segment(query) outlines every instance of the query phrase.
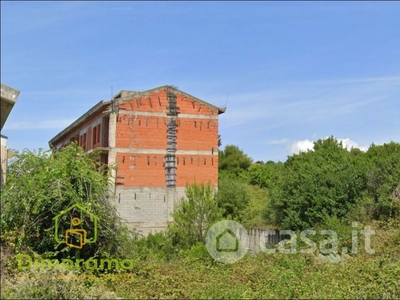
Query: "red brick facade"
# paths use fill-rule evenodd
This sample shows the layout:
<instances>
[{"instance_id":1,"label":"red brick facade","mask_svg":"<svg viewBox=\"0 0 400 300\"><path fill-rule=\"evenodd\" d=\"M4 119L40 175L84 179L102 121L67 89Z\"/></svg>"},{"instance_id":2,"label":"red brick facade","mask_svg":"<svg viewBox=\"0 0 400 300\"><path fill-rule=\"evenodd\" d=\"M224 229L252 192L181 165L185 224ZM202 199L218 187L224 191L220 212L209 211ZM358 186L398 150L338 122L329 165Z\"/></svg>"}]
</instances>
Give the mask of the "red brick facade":
<instances>
[{"instance_id":1,"label":"red brick facade","mask_svg":"<svg viewBox=\"0 0 400 300\"><path fill-rule=\"evenodd\" d=\"M110 101L101 101L72 124L57 135L49 143L51 147L59 149L75 140L87 151L99 150L101 154L99 159L102 163L118 166L110 178L114 182L115 204L121 218L144 234L150 232L164 230L172 218L174 207L185 194L185 186L194 182L211 184L217 187L218 179L218 115L225 111L219 108L169 86L164 86L143 92L121 91Z\"/></svg>"},{"instance_id":2,"label":"red brick facade","mask_svg":"<svg viewBox=\"0 0 400 300\"><path fill-rule=\"evenodd\" d=\"M87 152L96 149L103 150L108 162L113 163L108 153L111 149L115 149L115 160L117 164L116 185L127 187L166 187L166 157L168 145L167 133L170 120L174 120L176 127L173 138L177 140L174 154L175 180L176 187L184 187L195 180L199 183L204 182L210 182L216 186L218 181L218 116L223 110L169 86L166 86L143 92L122 91L111 101L101 102L50 141L51 147L60 148L75 139ZM170 105L168 95L173 95L176 102L177 111L175 116L169 115ZM110 114L116 114L116 122L115 127L109 124ZM110 147L110 131L115 138L115 147Z\"/></svg>"}]
</instances>

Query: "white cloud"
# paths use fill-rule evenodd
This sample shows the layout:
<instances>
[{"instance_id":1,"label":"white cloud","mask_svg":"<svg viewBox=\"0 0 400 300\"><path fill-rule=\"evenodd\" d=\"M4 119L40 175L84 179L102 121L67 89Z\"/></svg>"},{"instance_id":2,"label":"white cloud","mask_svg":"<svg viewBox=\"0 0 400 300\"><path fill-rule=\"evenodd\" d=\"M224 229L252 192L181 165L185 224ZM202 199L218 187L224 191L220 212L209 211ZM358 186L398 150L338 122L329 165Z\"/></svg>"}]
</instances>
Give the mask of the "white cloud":
<instances>
[{"instance_id":1,"label":"white cloud","mask_svg":"<svg viewBox=\"0 0 400 300\"><path fill-rule=\"evenodd\" d=\"M40 122L12 122L5 125L5 128L9 130L15 130L36 129L62 129L66 127L71 124L74 120L70 119L66 119L62 120L52 120Z\"/></svg>"},{"instance_id":2,"label":"white cloud","mask_svg":"<svg viewBox=\"0 0 400 300\"><path fill-rule=\"evenodd\" d=\"M303 140L297 141L291 144L288 149L290 155L295 154L297 154L301 152L305 152L309 150L313 150L314 145L314 141L308 140L310 139L307 139ZM355 142L348 138L344 138L346 139L336 139L340 142L342 142L343 147L347 149L347 150L351 150L353 148L357 148L363 151L367 151L368 147L359 145Z\"/></svg>"},{"instance_id":3,"label":"white cloud","mask_svg":"<svg viewBox=\"0 0 400 300\"><path fill-rule=\"evenodd\" d=\"M309 150L312 150L314 145L313 143L314 142L307 139L306 140L298 141L293 143L289 148L289 154L296 154L301 152L305 152Z\"/></svg>"},{"instance_id":4,"label":"white cloud","mask_svg":"<svg viewBox=\"0 0 400 300\"><path fill-rule=\"evenodd\" d=\"M348 138L344 139L340 139L339 141L341 141L343 146L344 147L349 150L351 150L351 148L358 148L363 151L367 151L368 147L360 146L355 142L351 140Z\"/></svg>"}]
</instances>

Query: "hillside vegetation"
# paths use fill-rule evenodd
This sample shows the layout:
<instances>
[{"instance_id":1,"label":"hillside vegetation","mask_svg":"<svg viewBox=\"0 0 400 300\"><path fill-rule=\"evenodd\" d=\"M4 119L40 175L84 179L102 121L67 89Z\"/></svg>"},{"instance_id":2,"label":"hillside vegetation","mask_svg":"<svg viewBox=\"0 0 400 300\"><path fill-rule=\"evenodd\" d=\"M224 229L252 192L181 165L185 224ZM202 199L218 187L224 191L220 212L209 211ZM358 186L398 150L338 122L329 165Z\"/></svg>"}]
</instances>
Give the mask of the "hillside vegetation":
<instances>
[{"instance_id":1,"label":"hillside vegetation","mask_svg":"<svg viewBox=\"0 0 400 300\"><path fill-rule=\"evenodd\" d=\"M285 162L255 162L235 145L229 145L219 152L219 188L217 193L207 184L197 184L187 187L187 198L175 209L174 220L167 231L143 238L127 230L119 220L109 201L113 195L108 194L107 183L108 169L98 173L95 161L74 144L59 152L20 153L10 164L7 184L2 188L1 205L1 245L2 249L1 270L1 298L83 299L146 298L400 298L400 144L393 142L382 145L372 145L365 153L357 149L347 150L334 137L315 142L313 150L290 156ZM215 222L223 219L234 220L249 229L256 228L291 230L297 233L306 229L335 231L340 242L336 256L325 256L318 248L314 253L272 254L260 253L256 255L248 254L242 259L233 264L218 263L209 255L204 244L207 231ZM99 242L83 251L55 245L52 219L61 209L77 203L90 206L104 220L101 225L105 233L99 237ZM18 270L17 254L23 254L38 258L77 259L100 258L133 259L135 265L129 270L116 269L108 270L83 268L53 270ZM360 234L355 246L351 231L361 230L369 225L375 232L370 243L374 253L366 251ZM341 253L344 246L348 248L357 247L356 253ZM321 243L321 237L314 236L313 240Z\"/></svg>"}]
</instances>

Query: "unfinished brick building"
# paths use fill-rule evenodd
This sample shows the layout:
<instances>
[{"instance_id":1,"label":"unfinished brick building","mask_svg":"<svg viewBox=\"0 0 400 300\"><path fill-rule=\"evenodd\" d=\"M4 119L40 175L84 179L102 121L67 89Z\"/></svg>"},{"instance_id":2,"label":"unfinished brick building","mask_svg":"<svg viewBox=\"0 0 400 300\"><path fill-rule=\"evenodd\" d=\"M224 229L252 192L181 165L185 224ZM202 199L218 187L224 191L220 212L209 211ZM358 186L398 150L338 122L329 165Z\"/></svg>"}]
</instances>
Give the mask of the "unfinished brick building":
<instances>
[{"instance_id":1,"label":"unfinished brick building","mask_svg":"<svg viewBox=\"0 0 400 300\"><path fill-rule=\"evenodd\" d=\"M115 201L119 214L125 221L145 234L165 229L175 205L185 194L186 184L209 182L216 186L218 182L218 116L226 110L219 108L170 86L164 86L142 92L122 90L109 101L101 101L49 141L50 147L59 149L75 140L87 151L100 150L99 161L111 165L116 163L117 169L112 177L116 199Z\"/></svg>"}]
</instances>

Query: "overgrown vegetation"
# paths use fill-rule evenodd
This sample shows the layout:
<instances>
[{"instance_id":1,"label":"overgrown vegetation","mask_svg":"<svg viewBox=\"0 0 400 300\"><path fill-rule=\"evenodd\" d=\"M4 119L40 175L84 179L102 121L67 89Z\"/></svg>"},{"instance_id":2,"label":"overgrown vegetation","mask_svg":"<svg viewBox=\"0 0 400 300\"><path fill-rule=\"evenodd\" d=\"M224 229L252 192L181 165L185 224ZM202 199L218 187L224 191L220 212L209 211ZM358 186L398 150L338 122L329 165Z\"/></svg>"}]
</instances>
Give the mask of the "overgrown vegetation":
<instances>
[{"instance_id":1,"label":"overgrown vegetation","mask_svg":"<svg viewBox=\"0 0 400 300\"><path fill-rule=\"evenodd\" d=\"M275 183L269 190L269 201L266 207L264 215L267 222L271 222L285 228L296 229L304 229L309 228L323 221L326 216L335 216L344 221L354 221L387 220L398 217L400 212L400 199L394 196L394 192L400 183L400 144L392 142L381 146L372 145L366 153L354 149L350 151L344 149L341 143L332 137L327 139L317 141L314 146L314 150L291 156L285 163Z\"/></svg>"},{"instance_id":2,"label":"overgrown vegetation","mask_svg":"<svg viewBox=\"0 0 400 300\"><path fill-rule=\"evenodd\" d=\"M182 199L180 203L175 210L173 215L174 219L174 223L169 228L168 234L173 238L175 244L185 248L189 248L193 246L197 243L205 243L205 237L210 226L215 222L221 219L222 215L222 211L217 205L215 192L211 185L212 184L194 184L186 188L186 198Z\"/></svg>"},{"instance_id":3,"label":"overgrown vegetation","mask_svg":"<svg viewBox=\"0 0 400 300\"><path fill-rule=\"evenodd\" d=\"M1 191L1 217L2 243L6 242L8 246L16 253L38 253L44 256L62 258L89 257L105 257L123 254L121 244L129 238L129 233L121 224L115 212L108 186L108 170L103 166L97 165L95 160L96 154L85 155L83 149L72 143L62 151L54 152L41 150L37 153L26 151L20 154L10 163L7 178L7 183ZM90 244L80 250L69 247L65 244L56 245L54 235L55 223L54 218L61 212L75 204L79 204L82 208L87 208L99 218L98 229L99 235L96 243ZM60 226L71 228L70 218L66 218ZM60 232L60 239L64 239L63 233Z\"/></svg>"},{"instance_id":4,"label":"overgrown vegetation","mask_svg":"<svg viewBox=\"0 0 400 300\"><path fill-rule=\"evenodd\" d=\"M57 277L52 271L40 272L32 271L2 278L2 297L15 299L20 298L31 299L35 297L49 299L63 299L70 298L86 299L90 298L109 299L121 298L126 299L147 299L151 298L178 299L258 299L262 298L277 299L289 298L334 299L342 298L349 299L398 299L400 295L400 250L400 238L399 223L373 223L378 234L372 243L377 246L375 255L360 254L348 258L344 263L334 264L317 258L313 255L297 254L289 255L281 254L267 255L263 253L256 255L248 255L234 264L213 263L207 253L202 255L200 251L192 251L185 256L166 262L162 259L153 257L145 260L138 260L133 271L128 273L95 275L86 273L76 274L67 273ZM27 275L32 276L28 281Z\"/></svg>"},{"instance_id":5,"label":"overgrown vegetation","mask_svg":"<svg viewBox=\"0 0 400 300\"><path fill-rule=\"evenodd\" d=\"M96 171L95 155L85 155L82 149L73 144L60 152L21 153L10 164L8 181L2 192L2 237L2 298L267 298L400 298L400 144L393 142L381 146L373 145L365 153L357 149L346 150L334 137L316 142L313 150L290 156L286 162L254 162L237 146L229 145L219 153L219 187L217 192L208 184L197 184L187 187L187 196L176 208L174 219L166 232L149 235L145 238L131 237L116 215L108 189L108 170ZM204 240L207 229L220 219L236 220L248 228L263 228L333 230L341 237L348 237L340 241L340 246L351 247L352 222L371 226L376 232L372 241L375 255L362 252L346 255L340 263L331 264L317 254L268 254L249 255L232 265L221 264L214 261L205 249ZM99 216L102 235L86 252L66 249L65 245L54 247L54 216L61 210L76 203L89 208ZM92 272L81 270L53 272L31 270L15 271L15 257L17 253L35 253L43 257L129 257L135 260L135 267L130 271ZM20 280L29 276L34 280Z\"/></svg>"}]
</instances>

